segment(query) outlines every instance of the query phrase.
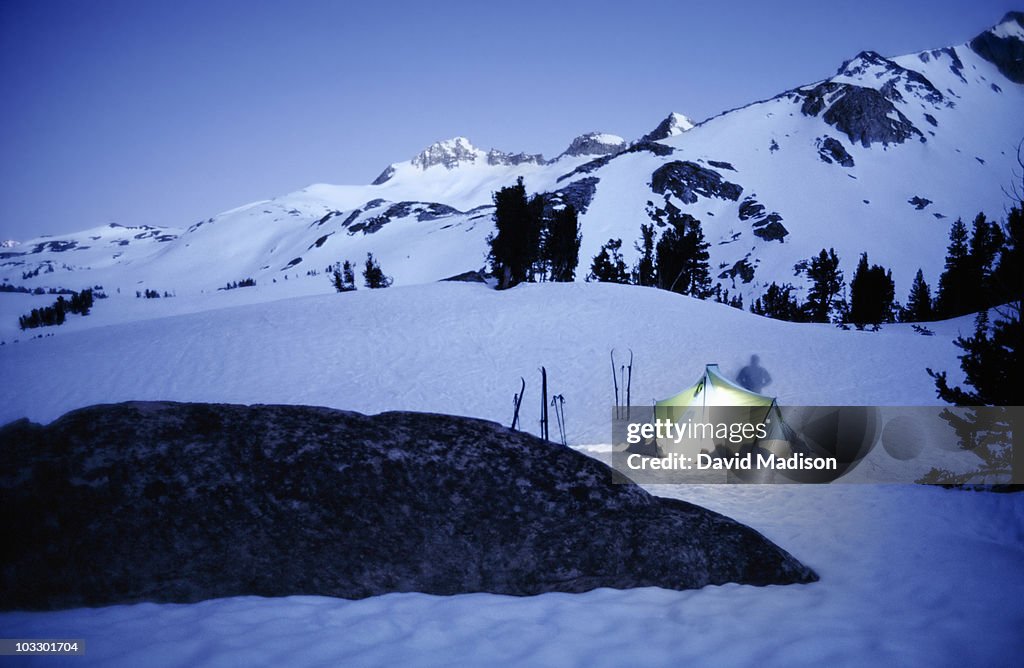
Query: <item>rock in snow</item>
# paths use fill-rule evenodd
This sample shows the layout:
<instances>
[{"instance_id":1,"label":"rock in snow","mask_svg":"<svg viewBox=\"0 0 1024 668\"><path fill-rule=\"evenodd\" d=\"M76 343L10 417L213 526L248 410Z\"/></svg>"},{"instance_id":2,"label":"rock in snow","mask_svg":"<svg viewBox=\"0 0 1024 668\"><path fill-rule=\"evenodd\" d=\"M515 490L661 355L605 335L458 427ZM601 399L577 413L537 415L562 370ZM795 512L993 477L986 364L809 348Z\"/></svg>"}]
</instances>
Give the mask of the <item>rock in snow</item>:
<instances>
[{"instance_id":1,"label":"rock in snow","mask_svg":"<svg viewBox=\"0 0 1024 668\"><path fill-rule=\"evenodd\" d=\"M844 167L854 167L855 163L852 157L846 150L842 143L832 137L826 136L822 139L818 139L818 151L820 159L825 162L830 164L834 162L839 164Z\"/></svg>"},{"instance_id":2,"label":"rock in snow","mask_svg":"<svg viewBox=\"0 0 1024 668\"><path fill-rule=\"evenodd\" d=\"M627 143L622 137L605 133L589 132L573 139L569 147L560 155L577 157L582 156L599 156L616 154L626 148Z\"/></svg>"},{"instance_id":3,"label":"rock in snow","mask_svg":"<svg viewBox=\"0 0 1024 668\"><path fill-rule=\"evenodd\" d=\"M872 88L828 81L798 92L805 98L800 110L807 116L816 116L824 109L823 120L847 135L852 144L860 143L865 149L875 143L887 144L900 144L915 136L924 141L923 135L893 104L883 93Z\"/></svg>"},{"instance_id":4,"label":"rock in snow","mask_svg":"<svg viewBox=\"0 0 1024 668\"><path fill-rule=\"evenodd\" d=\"M742 193L742 187L737 184L724 180L719 172L701 166L690 161L673 161L660 166L652 175L651 188L655 193L662 194L671 193L684 203L691 204L697 202L698 196L737 201Z\"/></svg>"},{"instance_id":5,"label":"rock in snow","mask_svg":"<svg viewBox=\"0 0 1024 668\"><path fill-rule=\"evenodd\" d=\"M226 596L315 594L354 598L404 591L444 594L487 592L517 595L652 586L681 590L734 581L759 585L813 582L816 574L755 531L721 515L681 501L655 497L632 484L614 484L608 467L575 451L485 421L441 415L393 412L372 416L317 407L136 402L91 407L69 413L46 427L21 420L1 428L0 508L8 537L2 553L3 608L48 609L145 601L186 602Z\"/></svg>"}]
</instances>

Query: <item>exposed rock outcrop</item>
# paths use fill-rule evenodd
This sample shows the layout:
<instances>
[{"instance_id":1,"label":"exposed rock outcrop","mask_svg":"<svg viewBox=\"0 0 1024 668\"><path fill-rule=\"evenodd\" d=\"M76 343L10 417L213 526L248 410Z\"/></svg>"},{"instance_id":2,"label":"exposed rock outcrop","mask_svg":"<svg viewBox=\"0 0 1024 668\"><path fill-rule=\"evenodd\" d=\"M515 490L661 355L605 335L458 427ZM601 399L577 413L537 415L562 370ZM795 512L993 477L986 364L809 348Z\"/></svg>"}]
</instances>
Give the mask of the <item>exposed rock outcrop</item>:
<instances>
[{"instance_id":1,"label":"exposed rock outcrop","mask_svg":"<svg viewBox=\"0 0 1024 668\"><path fill-rule=\"evenodd\" d=\"M738 210L738 218L743 221L763 216L765 209L764 205L756 201L752 196L747 196L741 203Z\"/></svg>"},{"instance_id":2,"label":"exposed rock outcrop","mask_svg":"<svg viewBox=\"0 0 1024 668\"><path fill-rule=\"evenodd\" d=\"M826 82L797 92L804 99L800 110L807 116L816 116L824 112L822 117L825 122L847 135L850 141L868 147L873 143L890 144L900 144L914 137L924 140L922 133L878 90L846 83Z\"/></svg>"},{"instance_id":3,"label":"exposed rock outcrop","mask_svg":"<svg viewBox=\"0 0 1024 668\"><path fill-rule=\"evenodd\" d=\"M736 279L739 278L742 283L749 283L753 280L755 273L755 268L749 263L747 258L742 258L731 266L720 273L718 277L722 279L732 279L734 289L736 284Z\"/></svg>"},{"instance_id":4,"label":"exposed rock outcrop","mask_svg":"<svg viewBox=\"0 0 1024 668\"><path fill-rule=\"evenodd\" d=\"M782 223L782 217L778 213L774 212L752 223L754 235L766 241L778 241L782 242L789 233L785 226Z\"/></svg>"},{"instance_id":5,"label":"exposed rock outcrop","mask_svg":"<svg viewBox=\"0 0 1024 668\"><path fill-rule=\"evenodd\" d=\"M596 156L611 155L619 152L626 148L626 141L621 137L605 133L591 132L574 138L567 149L560 155L565 156Z\"/></svg>"},{"instance_id":6,"label":"exposed rock outcrop","mask_svg":"<svg viewBox=\"0 0 1024 668\"><path fill-rule=\"evenodd\" d=\"M690 161L672 161L661 166L652 174L651 189L658 194L671 193L684 203L692 204L697 202L698 196L736 201L742 193L742 186L725 180L720 173Z\"/></svg>"},{"instance_id":7,"label":"exposed rock outcrop","mask_svg":"<svg viewBox=\"0 0 1024 668\"><path fill-rule=\"evenodd\" d=\"M522 152L514 153L508 153L495 149L490 149L487 154L487 164L492 166L496 165L515 166L526 164L531 164L542 165L546 162L541 154L527 154Z\"/></svg>"},{"instance_id":8,"label":"exposed rock outcrop","mask_svg":"<svg viewBox=\"0 0 1024 668\"><path fill-rule=\"evenodd\" d=\"M830 164L834 162L839 164L844 167L851 167L855 166L854 160L843 145L833 137L826 136L823 138L819 138L817 143L819 156L823 161Z\"/></svg>"},{"instance_id":9,"label":"exposed rock outcrop","mask_svg":"<svg viewBox=\"0 0 1024 668\"><path fill-rule=\"evenodd\" d=\"M599 178L590 176L579 179L568 184L551 193L545 194L545 202L548 208L547 213L550 214L555 205L571 204L579 214L586 213L596 193Z\"/></svg>"},{"instance_id":10,"label":"exposed rock outcrop","mask_svg":"<svg viewBox=\"0 0 1024 668\"><path fill-rule=\"evenodd\" d=\"M342 223L342 227L347 228L349 235L361 234L372 234L382 229L384 225L394 220L415 216L417 221L423 222L462 213L453 207L435 202L402 202L392 203L383 211L375 215L358 220L363 213L367 213L388 203L383 200L375 200L366 204L362 209L358 209Z\"/></svg>"}]
</instances>

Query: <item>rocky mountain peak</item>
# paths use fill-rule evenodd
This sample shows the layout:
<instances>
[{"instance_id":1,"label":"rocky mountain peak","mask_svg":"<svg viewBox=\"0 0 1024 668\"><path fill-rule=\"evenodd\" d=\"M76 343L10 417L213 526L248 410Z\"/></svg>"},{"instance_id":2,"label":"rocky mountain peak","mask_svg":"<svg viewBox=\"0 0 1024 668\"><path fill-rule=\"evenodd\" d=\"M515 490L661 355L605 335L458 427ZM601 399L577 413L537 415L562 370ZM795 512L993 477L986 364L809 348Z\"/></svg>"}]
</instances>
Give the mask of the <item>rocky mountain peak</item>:
<instances>
[{"instance_id":1,"label":"rocky mountain peak","mask_svg":"<svg viewBox=\"0 0 1024 668\"><path fill-rule=\"evenodd\" d=\"M573 139L569 146L561 155L566 156L601 156L617 153L626 148L627 143L622 137L606 133L590 132Z\"/></svg>"},{"instance_id":2,"label":"rocky mountain peak","mask_svg":"<svg viewBox=\"0 0 1024 668\"><path fill-rule=\"evenodd\" d=\"M1015 83L1024 83L1024 12L1009 12L997 25L975 37L969 44L970 48L987 60L996 65L1002 74Z\"/></svg>"},{"instance_id":3,"label":"rocky mountain peak","mask_svg":"<svg viewBox=\"0 0 1024 668\"><path fill-rule=\"evenodd\" d=\"M837 71L837 75L852 77L859 77L873 72L877 77L885 73L899 68L897 64L874 51L867 50L860 52L851 59L844 62Z\"/></svg>"},{"instance_id":4,"label":"rocky mountain peak","mask_svg":"<svg viewBox=\"0 0 1024 668\"><path fill-rule=\"evenodd\" d=\"M499 165L514 166L524 164L533 164L542 165L547 163L542 154L508 153L493 148L487 152L486 159L488 165Z\"/></svg>"},{"instance_id":5,"label":"rocky mountain peak","mask_svg":"<svg viewBox=\"0 0 1024 668\"><path fill-rule=\"evenodd\" d=\"M677 135L692 129L695 125L690 118L680 113L672 112L653 130L639 139L637 143L649 141L659 141L666 138Z\"/></svg>"},{"instance_id":6,"label":"rocky mountain peak","mask_svg":"<svg viewBox=\"0 0 1024 668\"><path fill-rule=\"evenodd\" d=\"M1015 37L1019 40L1024 40L1024 12L1020 11L1010 11L1003 17L1001 21L988 31L1002 37Z\"/></svg>"},{"instance_id":7,"label":"rocky mountain peak","mask_svg":"<svg viewBox=\"0 0 1024 668\"><path fill-rule=\"evenodd\" d=\"M486 152L473 145L469 139L461 136L433 143L410 160L411 164L423 170L440 165L450 170L464 164L477 164L513 166L524 164L545 165L547 162L541 154L509 153L492 148ZM396 172L395 165L389 165L371 184L380 185L390 180Z\"/></svg>"},{"instance_id":8,"label":"rocky mountain peak","mask_svg":"<svg viewBox=\"0 0 1024 668\"><path fill-rule=\"evenodd\" d=\"M849 83L876 89L887 99L894 103L902 102L909 96L913 96L932 105L939 105L946 102L944 95L922 74L914 70L908 69L889 59L873 51L862 51L853 58L843 63L832 82ZM957 66L963 67L954 51L951 56L953 71L958 72Z\"/></svg>"},{"instance_id":9,"label":"rocky mountain peak","mask_svg":"<svg viewBox=\"0 0 1024 668\"><path fill-rule=\"evenodd\" d=\"M437 142L426 148L411 160L413 165L422 169L426 169L438 165L443 165L446 169L451 169L462 163L474 163L484 153L478 149L465 137L456 137L446 140Z\"/></svg>"}]
</instances>

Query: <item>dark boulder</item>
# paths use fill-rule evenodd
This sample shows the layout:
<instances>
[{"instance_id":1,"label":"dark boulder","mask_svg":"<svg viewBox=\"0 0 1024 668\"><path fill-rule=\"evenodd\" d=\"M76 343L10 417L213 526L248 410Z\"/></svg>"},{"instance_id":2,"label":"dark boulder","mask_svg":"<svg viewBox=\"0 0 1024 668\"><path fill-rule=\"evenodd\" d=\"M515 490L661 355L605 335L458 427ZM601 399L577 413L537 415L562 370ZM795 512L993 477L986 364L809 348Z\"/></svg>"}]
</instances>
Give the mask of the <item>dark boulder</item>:
<instances>
[{"instance_id":1,"label":"dark boulder","mask_svg":"<svg viewBox=\"0 0 1024 668\"><path fill-rule=\"evenodd\" d=\"M818 140L818 149L819 157L825 162L830 164L834 162L839 164L844 167L851 167L855 166L854 160L844 147L841 142L832 137L827 137Z\"/></svg>"},{"instance_id":2,"label":"dark boulder","mask_svg":"<svg viewBox=\"0 0 1024 668\"><path fill-rule=\"evenodd\" d=\"M757 532L730 519L686 502L655 497L632 484L614 484L609 467L580 453L486 421L439 415L392 412L373 416L316 407L154 403L127 403L78 409L45 427L22 420L0 428L0 512L5 528L0 569L4 609L49 609L149 601L184 602L239 595L321 595L356 598L406 590L438 594L485 592L517 595L652 586L681 589L731 582L762 585L815 582L817 575Z\"/></svg>"},{"instance_id":3,"label":"dark boulder","mask_svg":"<svg viewBox=\"0 0 1024 668\"><path fill-rule=\"evenodd\" d=\"M775 211L752 223L754 235L766 241L778 241L782 242L789 233L782 223L782 216Z\"/></svg>"},{"instance_id":4,"label":"dark boulder","mask_svg":"<svg viewBox=\"0 0 1024 668\"><path fill-rule=\"evenodd\" d=\"M734 201L738 200L743 190L740 185L724 180L721 173L689 161L672 161L661 166L652 174L651 189L658 194L673 194L683 203L696 203L699 195L706 198L717 198Z\"/></svg>"},{"instance_id":5,"label":"dark boulder","mask_svg":"<svg viewBox=\"0 0 1024 668\"><path fill-rule=\"evenodd\" d=\"M742 258L731 266L720 273L718 277L724 279L731 279L735 288L735 281L737 277L744 283L749 283L753 280L755 273L755 268L749 263L747 258Z\"/></svg>"},{"instance_id":6,"label":"dark boulder","mask_svg":"<svg viewBox=\"0 0 1024 668\"><path fill-rule=\"evenodd\" d=\"M738 210L738 216L741 221L744 221L752 218L756 218L763 215L765 210L764 206L751 197L747 197L741 203Z\"/></svg>"},{"instance_id":7,"label":"dark boulder","mask_svg":"<svg viewBox=\"0 0 1024 668\"><path fill-rule=\"evenodd\" d=\"M766 225L753 230L754 235L766 241L778 241L782 242L789 233L787 229L779 221L771 221Z\"/></svg>"}]
</instances>

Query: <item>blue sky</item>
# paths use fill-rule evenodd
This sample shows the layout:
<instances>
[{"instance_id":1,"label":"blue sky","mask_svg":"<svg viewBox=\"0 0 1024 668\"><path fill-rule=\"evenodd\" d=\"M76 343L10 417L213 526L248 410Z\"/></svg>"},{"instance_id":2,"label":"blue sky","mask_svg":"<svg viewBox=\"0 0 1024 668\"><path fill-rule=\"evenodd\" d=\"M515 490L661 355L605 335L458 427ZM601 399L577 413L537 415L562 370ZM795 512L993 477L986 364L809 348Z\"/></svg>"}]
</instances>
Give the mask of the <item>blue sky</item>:
<instances>
[{"instance_id":1,"label":"blue sky","mask_svg":"<svg viewBox=\"0 0 1024 668\"><path fill-rule=\"evenodd\" d=\"M697 3L678 2L360 3L313 1L2 0L0 18L0 237L17 239L76 230L108 223L186 226L227 208L289 192L314 182L368 183L390 162L408 159L432 141L463 134L480 147L558 155L575 135L596 129L634 138L654 127L670 110L698 119L831 75L842 61L867 48L889 56L963 42L1000 19L1013 3L988 1Z\"/></svg>"}]
</instances>

